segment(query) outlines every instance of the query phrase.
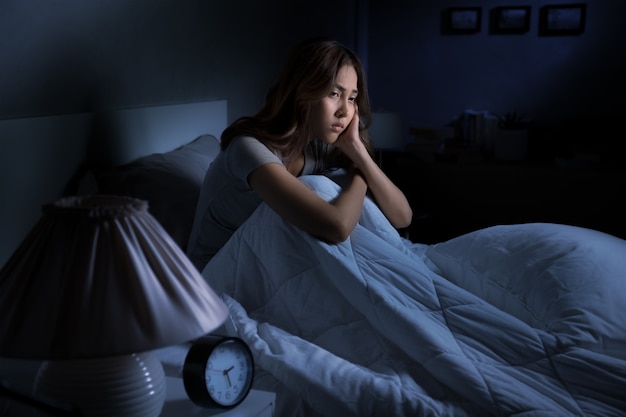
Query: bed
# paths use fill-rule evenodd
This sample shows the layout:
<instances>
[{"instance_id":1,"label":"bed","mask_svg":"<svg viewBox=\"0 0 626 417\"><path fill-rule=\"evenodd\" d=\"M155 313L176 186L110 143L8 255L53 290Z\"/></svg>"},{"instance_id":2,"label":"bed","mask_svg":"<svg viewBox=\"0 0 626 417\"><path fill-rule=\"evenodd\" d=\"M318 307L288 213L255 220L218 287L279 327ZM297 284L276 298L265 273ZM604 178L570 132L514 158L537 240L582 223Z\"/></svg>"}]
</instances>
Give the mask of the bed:
<instances>
[{"instance_id":1,"label":"bed","mask_svg":"<svg viewBox=\"0 0 626 417\"><path fill-rule=\"evenodd\" d=\"M347 241L333 246L319 241L286 223L263 204L201 272L213 289L222 294L232 314L224 330L243 339L251 347L257 367L254 388L277 392L276 416L616 416L626 414L626 241L604 233L573 226L545 223L502 225L479 230L440 243L427 245L409 241L389 224L373 202L366 199L359 224ZM219 132L206 132L189 137L173 150L149 152L105 169L88 170L76 191L126 194L147 200L151 211L184 251L192 221L199 188L209 163L219 150ZM300 179L328 201L335 197L344 178L341 171L325 176L307 176ZM169 350L161 356L166 370L175 373L183 358Z\"/></svg>"},{"instance_id":2,"label":"bed","mask_svg":"<svg viewBox=\"0 0 626 417\"><path fill-rule=\"evenodd\" d=\"M528 416L590 415L605 416L626 414L626 241L608 234L573 226L544 223L493 226L429 246L404 239L386 220L373 202L367 200L359 224L346 243L328 245L287 224L263 204L201 272L210 285L224 296L231 313L230 332L246 341L253 351L257 366L255 388L277 392L277 416L450 416L521 415ZM184 249L193 214L193 203L207 166L219 148L216 135L203 135L170 152L152 154L98 175L97 181L105 192L127 192L148 200L156 215ZM300 179L328 201L336 196L343 178L340 172L325 176L307 176ZM110 185L123 183L124 191Z\"/></svg>"}]
</instances>

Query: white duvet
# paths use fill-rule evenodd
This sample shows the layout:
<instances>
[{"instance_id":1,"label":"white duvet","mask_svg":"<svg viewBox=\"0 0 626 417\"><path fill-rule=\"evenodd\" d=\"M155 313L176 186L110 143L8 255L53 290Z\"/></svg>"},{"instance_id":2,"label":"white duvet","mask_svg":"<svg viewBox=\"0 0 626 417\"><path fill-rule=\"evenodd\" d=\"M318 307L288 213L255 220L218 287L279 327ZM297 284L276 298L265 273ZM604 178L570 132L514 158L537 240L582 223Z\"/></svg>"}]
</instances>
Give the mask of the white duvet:
<instances>
[{"instance_id":1,"label":"white duvet","mask_svg":"<svg viewBox=\"0 0 626 417\"><path fill-rule=\"evenodd\" d=\"M250 345L259 369L255 387L278 391L276 415L367 416L503 416L626 415L626 241L595 231L550 223L491 227L435 245L414 244L398 235L372 201L366 200L361 221L348 240L338 245L326 244L288 224L263 204L202 271L214 290L223 293L237 328L235 333ZM301 178L327 200L337 195L338 185L321 175Z\"/></svg>"}]
</instances>

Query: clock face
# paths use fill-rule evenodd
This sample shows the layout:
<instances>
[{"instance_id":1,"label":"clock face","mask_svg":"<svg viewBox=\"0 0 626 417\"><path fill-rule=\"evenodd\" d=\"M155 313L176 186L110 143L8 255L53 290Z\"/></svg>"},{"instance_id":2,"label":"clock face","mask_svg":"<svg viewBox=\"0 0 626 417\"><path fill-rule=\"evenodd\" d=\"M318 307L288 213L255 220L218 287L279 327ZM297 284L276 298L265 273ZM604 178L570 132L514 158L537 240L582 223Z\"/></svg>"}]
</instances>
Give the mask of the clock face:
<instances>
[{"instance_id":1,"label":"clock face","mask_svg":"<svg viewBox=\"0 0 626 417\"><path fill-rule=\"evenodd\" d=\"M240 402L247 394L251 386L253 374L253 362L248 348L239 339L225 339L213 349L206 362L205 375L206 389L213 400L218 404L224 406L231 406Z\"/></svg>"}]
</instances>

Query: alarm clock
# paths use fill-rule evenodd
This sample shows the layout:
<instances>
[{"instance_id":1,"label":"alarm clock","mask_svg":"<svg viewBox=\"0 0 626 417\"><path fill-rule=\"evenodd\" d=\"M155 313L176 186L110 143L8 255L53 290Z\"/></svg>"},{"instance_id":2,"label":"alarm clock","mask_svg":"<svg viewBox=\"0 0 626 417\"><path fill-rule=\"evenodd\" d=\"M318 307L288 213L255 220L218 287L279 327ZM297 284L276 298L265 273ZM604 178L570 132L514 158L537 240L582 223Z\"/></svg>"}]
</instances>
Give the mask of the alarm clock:
<instances>
[{"instance_id":1,"label":"alarm clock","mask_svg":"<svg viewBox=\"0 0 626 417\"><path fill-rule=\"evenodd\" d=\"M254 361L250 350L243 340L236 337L228 337L213 335L209 335L194 340L185 358L183 369L183 381L186 392L190 400L199 406L207 408L233 408L243 401L247 396L251 388L254 374Z\"/></svg>"}]
</instances>

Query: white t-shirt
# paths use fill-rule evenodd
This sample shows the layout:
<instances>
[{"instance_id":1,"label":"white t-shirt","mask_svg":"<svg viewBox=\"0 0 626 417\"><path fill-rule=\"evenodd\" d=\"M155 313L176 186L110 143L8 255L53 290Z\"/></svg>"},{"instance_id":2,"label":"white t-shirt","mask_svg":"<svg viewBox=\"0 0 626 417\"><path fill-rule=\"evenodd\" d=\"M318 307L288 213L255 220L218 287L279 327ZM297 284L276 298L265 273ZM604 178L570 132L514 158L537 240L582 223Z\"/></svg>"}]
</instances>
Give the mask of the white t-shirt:
<instances>
[{"instance_id":1,"label":"white t-shirt","mask_svg":"<svg viewBox=\"0 0 626 417\"><path fill-rule=\"evenodd\" d=\"M228 240L241 224L246 221L262 201L250 186L247 180L250 173L259 166L270 163L283 164L279 156L254 137L236 137L225 150L220 152L208 168L200 193L193 225L188 243L187 254L198 270L202 270L206 264ZM314 140L306 150L303 170L301 175L315 174L324 172L326 159L323 154L330 152L331 146Z\"/></svg>"}]
</instances>

